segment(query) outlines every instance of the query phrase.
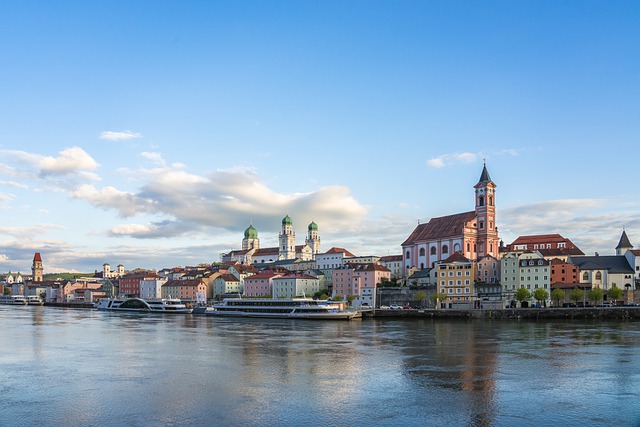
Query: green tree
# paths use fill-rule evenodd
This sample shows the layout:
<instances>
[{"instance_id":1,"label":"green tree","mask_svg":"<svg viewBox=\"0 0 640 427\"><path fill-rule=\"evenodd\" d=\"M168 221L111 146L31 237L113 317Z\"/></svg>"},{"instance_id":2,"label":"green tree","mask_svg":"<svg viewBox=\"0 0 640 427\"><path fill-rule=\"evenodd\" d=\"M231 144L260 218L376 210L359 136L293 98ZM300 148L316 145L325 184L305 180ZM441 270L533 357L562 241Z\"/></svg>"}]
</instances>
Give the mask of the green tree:
<instances>
[{"instance_id":1,"label":"green tree","mask_svg":"<svg viewBox=\"0 0 640 427\"><path fill-rule=\"evenodd\" d=\"M546 308L546 301L549 297L549 294L547 290L543 288L537 288L533 293L533 297L535 298L538 303L543 303Z\"/></svg>"},{"instance_id":2,"label":"green tree","mask_svg":"<svg viewBox=\"0 0 640 427\"><path fill-rule=\"evenodd\" d=\"M429 298L434 304L436 309L439 308L439 302L441 302L445 301L447 297L446 294L442 293L432 293Z\"/></svg>"},{"instance_id":3,"label":"green tree","mask_svg":"<svg viewBox=\"0 0 640 427\"><path fill-rule=\"evenodd\" d=\"M3 290L3 295L10 295L11 293L11 288L5 287Z\"/></svg>"},{"instance_id":4,"label":"green tree","mask_svg":"<svg viewBox=\"0 0 640 427\"><path fill-rule=\"evenodd\" d=\"M357 297L353 295L349 295L348 297L347 295L347 299L348 305L352 305L352 303Z\"/></svg>"},{"instance_id":5,"label":"green tree","mask_svg":"<svg viewBox=\"0 0 640 427\"><path fill-rule=\"evenodd\" d=\"M525 288L522 287L517 290L516 295L516 300L521 303L521 308L523 302L529 300L531 297L531 292Z\"/></svg>"},{"instance_id":6,"label":"green tree","mask_svg":"<svg viewBox=\"0 0 640 427\"><path fill-rule=\"evenodd\" d=\"M571 301L572 301L577 304L579 301L584 299L584 291L580 289L576 286L570 293L569 297Z\"/></svg>"},{"instance_id":7,"label":"green tree","mask_svg":"<svg viewBox=\"0 0 640 427\"><path fill-rule=\"evenodd\" d=\"M560 301L565 299L565 292L559 288L555 288L551 293L551 299L556 302L556 306L559 307L560 305Z\"/></svg>"},{"instance_id":8,"label":"green tree","mask_svg":"<svg viewBox=\"0 0 640 427\"><path fill-rule=\"evenodd\" d=\"M341 295L335 295L337 296L333 297L333 300L336 301L343 301L343 296Z\"/></svg>"},{"instance_id":9,"label":"green tree","mask_svg":"<svg viewBox=\"0 0 640 427\"><path fill-rule=\"evenodd\" d=\"M608 294L609 299L613 300L614 302L622 298L623 292L623 290L617 287L617 284L613 283L612 287L608 292L607 296Z\"/></svg>"},{"instance_id":10,"label":"green tree","mask_svg":"<svg viewBox=\"0 0 640 427\"><path fill-rule=\"evenodd\" d=\"M588 296L589 300L593 302L596 306L598 302L602 300L604 295L604 291L600 288L599 287L597 288L593 288L588 292Z\"/></svg>"},{"instance_id":11,"label":"green tree","mask_svg":"<svg viewBox=\"0 0 640 427\"><path fill-rule=\"evenodd\" d=\"M328 295L328 289L325 288L315 293L314 293L313 297L316 299L327 299L328 298L327 293ZM323 297L324 295L324 298Z\"/></svg>"},{"instance_id":12,"label":"green tree","mask_svg":"<svg viewBox=\"0 0 640 427\"><path fill-rule=\"evenodd\" d=\"M419 303L420 306L421 304L422 306L423 302L427 296L425 292L423 291L419 291L415 293L413 299Z\"/></svg>"}]
</instances>

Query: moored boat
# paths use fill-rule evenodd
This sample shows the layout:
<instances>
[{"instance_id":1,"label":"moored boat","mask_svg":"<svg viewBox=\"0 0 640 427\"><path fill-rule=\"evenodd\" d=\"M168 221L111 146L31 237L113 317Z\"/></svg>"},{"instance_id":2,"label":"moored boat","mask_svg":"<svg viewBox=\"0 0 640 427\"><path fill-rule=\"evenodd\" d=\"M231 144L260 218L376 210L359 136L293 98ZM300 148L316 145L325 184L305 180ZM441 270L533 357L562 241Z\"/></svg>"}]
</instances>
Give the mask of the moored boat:
<instances>
[{"instance_id":1,"label":"moored boat","mask_svg":"<svg viewBox=\"0 0 640 427\"><path fill-rule=\"evenodd\" d=\"M28 305L43 305L43 299L36 295L28 295L26 299Z\"/></svg>"},{"instance_id":2,"label":"moored boat","mask_svg":"<svg viewBox=\"0 0 640 427\"><path fill-rule=\"evenodd\" d=\"M204 314L215 316L268 318L303 319L332 320L349 320L362 316L358 311L342 310L338 304L306 298L273 299L269 298L227 298L222 303L213 305L211 309L206 310Z\"/></svg>"},{"instance_id":3,"label":"moored boat","mask_svg":"<svg viewBox=\"0 0 640 427\"><path fill-rule=\"evenodd\" d=\"M181 300L172 298L147 300L140 298L104 298L97 303L97 310L125 311L130 312L174 313L189 313L190 311Z\"/></svg>"},{"instance_id":4,"label":"moored boat","mask_svg":"<svg viewBox=\"0 0 640 427\"><path fill-rule=\"evenodd\" d=\"M7 305L26 305L27 301L23 295L0 295L0 304Z\"/></svg>"}]
</instances>

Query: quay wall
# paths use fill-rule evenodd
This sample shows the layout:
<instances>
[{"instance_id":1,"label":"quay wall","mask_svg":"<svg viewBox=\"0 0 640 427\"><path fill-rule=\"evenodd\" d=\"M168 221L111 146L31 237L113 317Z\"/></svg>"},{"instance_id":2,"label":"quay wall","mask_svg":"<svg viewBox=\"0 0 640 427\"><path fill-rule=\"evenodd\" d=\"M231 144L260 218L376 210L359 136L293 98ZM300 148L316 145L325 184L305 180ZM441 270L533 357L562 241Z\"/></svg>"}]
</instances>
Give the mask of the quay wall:
<instances>
[{"instance_id":1,"label":"quay wall","mask_svg":"<svg viewBox=\"0 0 640 427\"><path fill-rule=\"evenodd\" d=\"M73 308L80 309L91 309L95 307L94 304L86 302L80 302L82 303L74 302L76 303L70 302L46 302L45 301L44 306L53 307Z\"/></svg>"},{"instance_id":2,"label":"quay wall","mask_svg":"<svg viewBox=\"0 0 640 427\"><path fill-rule=\"evenodd\" d=\"M544 320L548 319L587 320L597 319L602 320L640 320L640 307L596 307L592 308L515 308L491 310L474 309L470 310L436 309L415 310L411 309L399 310L376 310L370 313L366 313L364 317L373 317L377 319L388 318L388 319L413 318L448 319L478 319L507 320Z\"/></svg>"}]
</instances>

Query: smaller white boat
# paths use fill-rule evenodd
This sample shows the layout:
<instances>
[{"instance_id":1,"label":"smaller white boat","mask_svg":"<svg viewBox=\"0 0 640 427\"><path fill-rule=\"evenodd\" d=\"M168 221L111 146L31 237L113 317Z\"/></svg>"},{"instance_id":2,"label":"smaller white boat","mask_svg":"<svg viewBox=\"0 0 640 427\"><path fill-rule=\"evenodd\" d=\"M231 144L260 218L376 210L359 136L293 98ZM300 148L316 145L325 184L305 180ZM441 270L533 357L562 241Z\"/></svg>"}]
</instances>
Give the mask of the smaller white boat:
<instances>
[{"instance_id":1,"label":"smaller white boat","mask_svg":"<svg viewBox=\"0 0 640 427\"><path fill-rule=\"evenodd\" d=\"M35 295L28 295L26 299L28 305L43 305L44 302L43 301L39 296Z\"/></svg>"},{"instance_id":2,"label":"smaller white boat","mask_svg":"<svg viewBox=\"0 0 640 427\"><path fill-rule=\"evenodd\" d=\"M190 311L182 301L178 299L168 299L147 300L140 298L106 298L99 301L96 308L100 310L125 311L132 312L172 313L190 313Z\"/></svg>"},{"instance_id":3,"label":"smaller white boat","mask_svg":"<svg viewBox=\"0 0 640 427\"><path fill-rule=\"evenodd\" d=\"M26 305L27 301L23 295L0 295L0 304L7 305Z\"/></svg>"}]
</instances>

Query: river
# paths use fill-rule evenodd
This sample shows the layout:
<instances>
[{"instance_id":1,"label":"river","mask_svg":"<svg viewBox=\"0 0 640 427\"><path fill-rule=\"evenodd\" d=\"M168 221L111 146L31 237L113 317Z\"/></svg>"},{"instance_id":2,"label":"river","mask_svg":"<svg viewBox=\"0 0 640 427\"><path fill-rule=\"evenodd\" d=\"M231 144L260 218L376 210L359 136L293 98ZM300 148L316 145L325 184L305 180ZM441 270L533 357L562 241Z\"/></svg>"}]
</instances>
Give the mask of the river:
<instances>
[{"instance_id":1,"label":"river","mask_svg":"<svg viewBox=\"0 0 640 427\"><path fill-rule=\"evenodd\" d=\"M427 320L367 319L348 322L231 319L180 315L144 315L42 307L0 306L0 426L355 426L539 426L552 425L609 426L640 426L640 322L566 321Z\"/></svg>"}]
</instances>

